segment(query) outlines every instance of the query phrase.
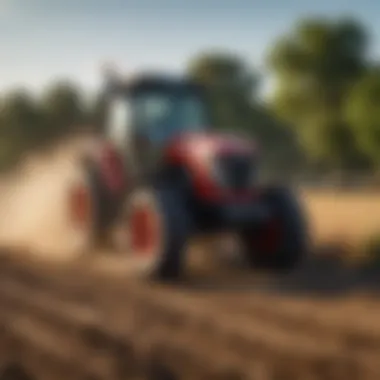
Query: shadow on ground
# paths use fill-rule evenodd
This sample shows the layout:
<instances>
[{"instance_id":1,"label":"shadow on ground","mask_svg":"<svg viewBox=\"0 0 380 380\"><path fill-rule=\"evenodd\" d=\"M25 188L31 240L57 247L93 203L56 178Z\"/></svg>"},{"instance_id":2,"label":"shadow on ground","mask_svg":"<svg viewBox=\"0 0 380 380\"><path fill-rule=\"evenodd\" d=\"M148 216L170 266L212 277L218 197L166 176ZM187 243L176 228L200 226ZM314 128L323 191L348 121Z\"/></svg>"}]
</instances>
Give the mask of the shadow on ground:
<instances>
[{"instance_id":1,"label":"shadow on ground","mask_svg":"<svg viewBox=\"0 0 380 380\"><path fill-rule=\"evenodd\" d=\"M241 275L230 279L196 278L187 279L183 286L194 291L204 291L241 292L258 291L279 293L293 295L308 295L316 297L331 297L348 295L354 293L365 293L376 296L380 295L380 265L375 266L368 264L349 265L345 261L333 256L314 256L294 271L290 273L277 275L270 273L266 274L253 271L249 273L244 269Z\"/></svg>"},{"instance_id":2,"label":"shadow on ground","mask_svg":"<svg viewBox=\"0 0 380 380\"><path fill-rule=\"evenodd\" d=\"M282 274L265 273L240 267L226 267L221 271L217 269L199 273L190 273L181 283L167 284L167 286L178 288L188 291L213 293L218 292L236 293L253 292L263 292L280 294L292 296L333 297L340 297L352 294L367 294L373 296L380 296L380 265L367 264L353 265L335 255L318 255L314 254L292 273ZM15 275L32 286L38 283L44 284L44 277L36 277L36 269L29 271L27 262L23 261L15 264L9 255L0 253L0 266L3 272L11 271ZM127 279L128 275L116 276L112 268L104 269L107 273L106 277L112 282L121 280L123 284ZM88 266L76 267L75 273L88 272ZM121 257L113 257L112 261L120 267ZM47 266L43 265L45 271Z\"/></svg>"}]
</instances>

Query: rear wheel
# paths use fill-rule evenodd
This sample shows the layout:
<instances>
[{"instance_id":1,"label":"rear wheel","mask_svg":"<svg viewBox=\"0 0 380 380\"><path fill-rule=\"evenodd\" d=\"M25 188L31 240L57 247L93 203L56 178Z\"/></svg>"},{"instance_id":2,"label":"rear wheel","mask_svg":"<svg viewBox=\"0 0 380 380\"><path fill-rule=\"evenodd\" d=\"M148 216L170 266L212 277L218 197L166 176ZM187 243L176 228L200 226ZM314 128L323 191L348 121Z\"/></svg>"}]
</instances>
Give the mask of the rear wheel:
<instances>
[{"instance_id":1,"label":"rear wheel","mask_svg":"<svg viewBox=\"0 0 380 380\"><path fill-rule=\"evenodd\" d=\"M262 194L262 201L267 207L270 213L270 219L260 226L244 230L241 235L246 259L252 266L263 269L285 271L289 271L295 267L303 260L307 253L308 249L308 235L305 217L302 210L293 193L287 189L281 188L269 188Z\"/></svg>"},{"instance_id":2,"label":"rear wheel","mask_svg":"<svg viewBox=\"0 0 380 380\"><path fill-rule=\"evenodd\" d=\"M96 227L98 215L97 204L93 189L85 177L81 178L78 178L71 183L68 192L67 208L68 212L68 220L69 226L72 232L72 244L75 251L79 253L85 253L95 247Z\"/></svg>"},{"instance_id":3,"label":"rear wheel","mask_svg":"<svg viewBox=\"0 0 380 380\"><path fill-rule=\"evenodd\" d=\"M99 174L95 165L86 165L71 184L68 193L68 212L69 222L74 231L74 239L79 251L87 252L106 244L106 228L109 223L108 213L109 209L108 192Z\"/></svg>"},{"instance_id":4,"label":"rear wheel","mask_svg":"<svg viewBox=\"0 0 380 380\"><path fill-rule=\"evenodd\" d=\"M175 280L180 278L183 272L183 266L186 244L188 240L190 232L190 216L186 209L179 190L162 187L154 190L136 190L129 198L127 204L127 226L129 233L129 244L131 257L133 262L136 266L139 274L151 278L161 280Z\"/></svg>"}]
</instances>

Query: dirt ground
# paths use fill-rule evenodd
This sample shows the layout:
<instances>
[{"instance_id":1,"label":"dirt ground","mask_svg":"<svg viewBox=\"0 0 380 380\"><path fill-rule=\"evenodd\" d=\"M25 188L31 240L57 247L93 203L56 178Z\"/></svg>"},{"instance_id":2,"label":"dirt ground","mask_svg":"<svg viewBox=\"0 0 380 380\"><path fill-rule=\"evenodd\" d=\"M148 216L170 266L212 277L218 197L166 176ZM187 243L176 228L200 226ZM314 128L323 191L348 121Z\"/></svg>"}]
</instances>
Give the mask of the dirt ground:
<instances>
[{"instance_id":1,"label":"dirt ground","mask_svg":"<svg viewBox=\"0 0 380 380\"><path fill-rule=\"evenodd\" d=\"M188 278L176 286L158 286L130 277L128 257L96 254L90 258L79 258L74 255L76 236L67 224L62 207L67 186L75 177L75 159L80 143L61 147L48 159L33 159L22 173L1 182L0 204L3 217L0 222L0 243L5 247L0 263L0 380L117 379L144 379L148 380L179 379L213 380L226 379L273 380L380 380L380 324L378 318L380 307L377 295L380 288L380 269L367 267L351 268L329 258L313 257L294 273L280 277L228 268L213 267L190 271ZM319 194L309 192L304 197L316 238L327 239L332 235L348 240L377 230L378 196Z\"/></svg>"},{"instance_id":2,"label":"dirt ground","mask_svg":"<svg viewBox=\"0 0 380 380\"><path fill-rule=\"evenodd\" d=\"M281 278L250 273L236 272L221 276L211 271L202 275L192 274L186 281L176 286L156 286L127 277L128 260L102 259L88 267L83 263L61 265L16 259L2 260L0 271L0 355L4 370L14 363L36 379L84 378L111 379L160 379L158 371L168 371L173 379L300 379L374 380L380 377L380 325L378 319L380 306L376 296L380 272L352 271L320 261L309 263L295 273ZM153 374L145 373L154 366Z\"/></svg>"},{"instance_id":3,"label":"dirt ground","mask_svg":"<svg viewBox=\"0 0 380 380\"><path fill-rule=\"evenodd\" d=\"M313 190L302 191L303 201L309 214L309 219L311 223L314 237L316 241L334 241L352 245L354 247L360 246L364 241L373 236L380 235L380 193L373 191L357 191L353 192Z\"/></svg>"}]
</instances>

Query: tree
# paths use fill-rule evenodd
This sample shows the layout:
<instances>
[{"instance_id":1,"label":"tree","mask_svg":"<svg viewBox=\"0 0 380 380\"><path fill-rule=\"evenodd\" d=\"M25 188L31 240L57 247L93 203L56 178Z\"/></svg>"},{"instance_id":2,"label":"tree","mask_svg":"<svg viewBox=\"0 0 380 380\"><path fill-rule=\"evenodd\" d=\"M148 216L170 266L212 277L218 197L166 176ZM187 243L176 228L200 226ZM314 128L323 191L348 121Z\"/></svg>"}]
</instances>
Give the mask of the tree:
<instances>
[{"instance_id":1,"label":"tree","mask_svg":"<svg viewBox=\"0 0 380 380\"><path fill-rule=\"evenodd\" d=\"M206 87L216 125L222 128L247 129L252 125L251 116L251 102L257 88L258 78L243 59L229 52L206 52L198 55L190 61L188 69L190 76L201 83Z\"/></svg>"},{"instance_id":2,"label":"tree","mask_svg":"<svg viewBox=\"0 0 380 380\"><path fill-rule=\"evenodd\" d=\"M34 147L37 143L43 121L43 114L36 101L29 93L24 90L16 90L4 96L1 103L0 116L0 165L3 167L15 162Z\"/></svg>"},{"instance_id":3,"label":"tree","mask_svg":"<svg viewBox=\"0 0 380 380\"><path fill-rule=\"evenodd\" d=\"M345 113L346 119L357 139L357 143L364 153L365 153L371 158L378 168L380 168L380 68L373 68L357 82L350 92L345 105Z\"/></svg>"},{"instance_id":4,"label":"tree","mask_svg":"<svg viewBox=\"0 0 380 380\"><path fill-rule=\"evenodd\" d=\"M50 86L45 92L42 98L42 106L45 116L48 130L46 132L48 136L53 137L53 136L60 137L77 131L87 122L88 114L80 89L75 85L67 81L58 81Z\"/></svg>"},{"instance_id":5,"label":"tree","mask_svg":"<svg viewBox=\"0 0 380 380\"><path fill-rule=\"evenodd\" d=\"M276 79L275 93L271 101L272 108L280 118L295 128L296 133L312 160L324 162L339 168L352 165L359 155L355 146L355 140L351 130L345 121L343 110L345 98L350 88L361 76L365 70L366 64L367 37L364 28L357 22L350 20L342 20L334 22L330 22L324 19L306 19L296 24L289 34L277 41L270 53L268 59L268 64Z\"/></svg>"}]
</instances>

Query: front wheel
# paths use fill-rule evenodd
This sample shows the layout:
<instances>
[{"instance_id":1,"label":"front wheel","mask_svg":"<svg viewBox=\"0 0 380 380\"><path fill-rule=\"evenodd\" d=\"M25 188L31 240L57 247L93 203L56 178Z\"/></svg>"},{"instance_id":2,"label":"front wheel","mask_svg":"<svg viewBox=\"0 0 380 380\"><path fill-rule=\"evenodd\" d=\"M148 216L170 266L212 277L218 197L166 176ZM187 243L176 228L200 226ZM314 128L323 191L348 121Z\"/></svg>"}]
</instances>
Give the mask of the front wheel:
<instances>
[{"instance_id":1,"label":"front wheel","mask_svg":"<svg viewBox=\"0 0 380 380\"><path fill-rule=\"evenodd\" d=\"M308 231L305 217L303 211L294 194L286 188L269 188L264 191L261 200L269 212L270 218L261 225L246 229L241 234L241 238L246 259L253 266L257 268L282 271L289 271L296 267L305 257L308 251Z\"/></svg>"},{"instance_id":2,"label":"front wheel","mask_svg":"<svg viewBox=\"0 0 380 380\"><path fill-rule=\"evenodd\" d=\"M153 278L159 280L177 280L182 276L185 250L190 232L191 219L180 194L178 190L163 187L151 190L137 190L130 196L127 202L127 227L129 230L129 244L131 257L134 264L136 264L137 271L145 277Z\"/></svg>"}]
</instances>

